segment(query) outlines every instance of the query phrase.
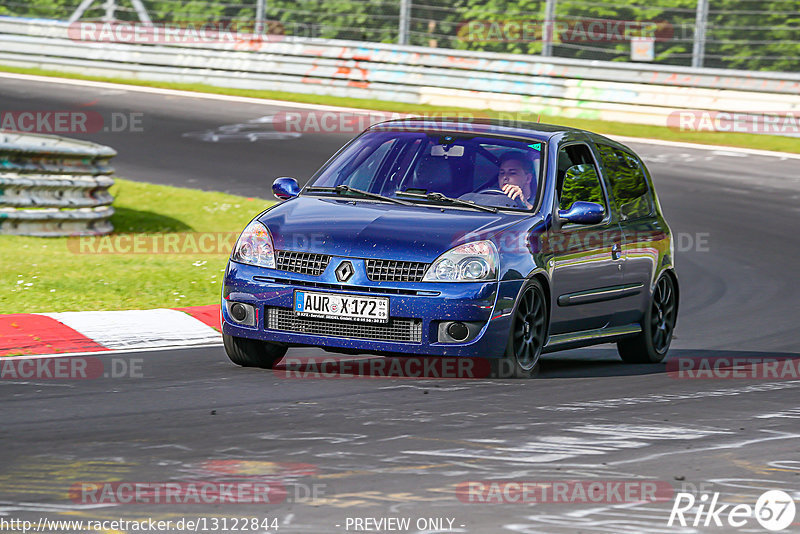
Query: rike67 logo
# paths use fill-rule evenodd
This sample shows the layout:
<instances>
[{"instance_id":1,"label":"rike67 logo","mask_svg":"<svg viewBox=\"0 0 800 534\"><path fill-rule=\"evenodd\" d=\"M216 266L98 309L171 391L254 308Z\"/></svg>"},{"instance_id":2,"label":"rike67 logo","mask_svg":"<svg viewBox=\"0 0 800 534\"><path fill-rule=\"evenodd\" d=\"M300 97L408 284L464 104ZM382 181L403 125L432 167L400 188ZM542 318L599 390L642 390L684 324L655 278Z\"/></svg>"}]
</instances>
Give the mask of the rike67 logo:
<instances>
[{"instance_id":1,"label":"rike67 logo","mask_svg":"<svg viewBox=\"0 0 800 534\"><path fill-rule=\"evenodd\" d=\"M781 531L788 528L793 524L796 513L796 506L791 496L784 491L770 490L760 495L754 506L744 503L734 505L719 503L719 491L712 494L702 493L697 499L693 493L677 492L667 525L672 526L676 523L684 527L688 526L717 527L724 528L726 532L731 528L754 527L753 520L769 531Z\"/></svg>"}]
</instances>

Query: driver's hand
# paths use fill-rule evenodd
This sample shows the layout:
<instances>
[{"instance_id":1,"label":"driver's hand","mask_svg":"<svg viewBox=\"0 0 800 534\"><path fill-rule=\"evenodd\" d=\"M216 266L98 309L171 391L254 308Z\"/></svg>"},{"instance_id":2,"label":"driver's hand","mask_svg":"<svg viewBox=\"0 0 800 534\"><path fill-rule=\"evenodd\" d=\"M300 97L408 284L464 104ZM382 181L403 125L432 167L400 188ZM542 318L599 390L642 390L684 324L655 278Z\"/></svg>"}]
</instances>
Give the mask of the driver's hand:
<instances>
[{"instance_id":1,"label":"driver's hand","mask_svg":"<svg viewBox=\"0 0 800 534\"><path fill-rule=\"evenodd\" d=\"M502 186L502 190L509 198L513 200L518 199L524 204L527 209L531 209L532 205L524 198L522 190L520 186L512 184L506 184Z\"/></svg>"}]
</instances>

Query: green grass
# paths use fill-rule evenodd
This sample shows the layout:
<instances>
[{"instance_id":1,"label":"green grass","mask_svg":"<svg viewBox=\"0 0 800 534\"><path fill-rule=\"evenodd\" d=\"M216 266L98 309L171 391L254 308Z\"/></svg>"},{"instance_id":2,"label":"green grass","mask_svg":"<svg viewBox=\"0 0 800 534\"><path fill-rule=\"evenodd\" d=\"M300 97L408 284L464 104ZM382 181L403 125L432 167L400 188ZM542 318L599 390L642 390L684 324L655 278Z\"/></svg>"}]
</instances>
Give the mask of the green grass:
<instances>
[{"instance_id":1,"label":"green grass","mask_svg":"<svg viewBox=\"0 0 800 534\"><path fill-rule=\"evenodd\" d=\"M642 125L577 118L568 118L541 114L521 114L515 116L521 120L532 120L584 129L603 134L618 135L694 143L800 153L800 145L795 138L767 135L713 132L680 132L666 127ZM245 90L196 84L157 82L141 80L87 76L76 73L7 66L0 65L0 71L98 81L199 92L280 100L404 113L435 113L443 111L439 106L407 104L370 99L362 99L262 90ZM447 108L448 112L485 113L491 116L502 115L495 112L453 108Z\"/></svg>"},{"instance_id":2,"label":"green grass","mask_svg":"<svg viewBox=\"0 0 800 534\"><path fill-rule=\"evenodd\" d=\"M78 238L40 238L0 235L0 313L141 309L216 304L220 298L222 276L229 250L216 250L210 254L195 252L186 238L223 233L223 243L232 243L250 219L264 209L272 201L118 179L112 190L116 212L112 219L115 229L112 235L95 241ZM130 235L158 235L161 243L168 236L181 242L180 249L185 253L107 253L108 245L116 245L116 250L131 249L133 242L125 241ZM209 241L199 241L208 248L214 248Z\"/></svg>"}]
</instances>

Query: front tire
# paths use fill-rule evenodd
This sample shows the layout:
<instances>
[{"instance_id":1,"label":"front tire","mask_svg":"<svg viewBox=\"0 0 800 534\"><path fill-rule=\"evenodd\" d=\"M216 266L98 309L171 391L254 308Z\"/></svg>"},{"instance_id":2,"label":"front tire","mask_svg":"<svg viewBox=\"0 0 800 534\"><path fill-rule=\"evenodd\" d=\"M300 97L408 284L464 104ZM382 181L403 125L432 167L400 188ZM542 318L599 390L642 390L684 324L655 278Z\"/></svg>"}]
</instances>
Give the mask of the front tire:
<instances>
[{"instance_id":1,"label":"front tire","mask_svg":"<svg viewBox=\"0 0 800 534\"><path fill-rule=\"evenodd\" d=\"M657 281L650 304L644 318L641 332L635 337L622 340L617 343L618 352L625 363L659 363L665 358L670 346L677 318L678 302L673 280L669 275L664 274Z\"/></svg>"},{"instance_id":2,"label":"front tire","mask_svg":"<svg viewBox=\"0 0 800 534\"><path fill-rule=\"evenodd\" d=\"M267 369L272 369L275 364L284 356L287 351L287 347L263 341L245 338L235 337L223 333L223 342L227 355L232 362L243 367L257 367Z\"/></svg>"},{"instance_id":3,"label":"front tire","mask_svg":"<svg viewBox=\"0 0 800 534\"><path fill-rule=\"evenodd\" d=\"M496 376L500 377L521 378L532 378L538 375L540 368L540 357L546 341L548 317L547 303L544 291L540 282L534 279L530 281L521 294L515 306L512 323L504 357L497 362Z\"/></svg>"}]
</instances>

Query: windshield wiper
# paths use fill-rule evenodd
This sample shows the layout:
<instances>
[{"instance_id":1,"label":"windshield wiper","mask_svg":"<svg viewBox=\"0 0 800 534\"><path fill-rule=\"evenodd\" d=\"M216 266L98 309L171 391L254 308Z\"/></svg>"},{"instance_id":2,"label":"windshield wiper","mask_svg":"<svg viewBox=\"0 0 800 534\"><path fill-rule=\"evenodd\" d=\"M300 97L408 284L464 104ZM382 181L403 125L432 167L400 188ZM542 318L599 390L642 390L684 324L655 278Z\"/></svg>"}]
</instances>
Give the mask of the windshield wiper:
<instances>
[{"instance_id":1,"label":"windshield wiper","mask_svg":"<svg viewBox=\"0 0 800 534\"><path fill-rule=\"evenodd\" d=\"M398 191L396 194L410 197L450 203L456 205L468 207L488 212L497 213L497 208L493 207L485 206L478 204L473 201L462 200L460 199L448 197L438 192L422 193Z\"/></svg>"},{"instance_id":2,"label":"windshield wiper","mask_svg":"<svg viewBox=\"0 0 800 534\"><path fill-rule=\"evenodd\" d=\"M347 192L352 193L367 198L377 199L403 205L413 205L412 203L395 198L386 196L380 194L362 190L342 184L334 187L326 187L312 186L306 187L305 191L312 192L328 192L340 194Z\"/></svg>"}]
</instances>

